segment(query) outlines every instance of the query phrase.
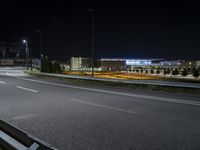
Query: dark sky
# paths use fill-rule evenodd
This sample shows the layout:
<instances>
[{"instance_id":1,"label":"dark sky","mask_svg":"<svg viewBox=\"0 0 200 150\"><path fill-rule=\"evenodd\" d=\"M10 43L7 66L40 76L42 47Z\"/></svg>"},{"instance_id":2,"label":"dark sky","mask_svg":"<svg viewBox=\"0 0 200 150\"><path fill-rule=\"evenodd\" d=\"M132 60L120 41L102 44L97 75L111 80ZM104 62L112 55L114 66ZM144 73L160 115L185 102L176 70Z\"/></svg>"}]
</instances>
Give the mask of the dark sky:
<instances>
[{"instance_id":1,"label":"dark sky","mask_svg":"<svg viewBox=\"0 0 200 150\"><path fill-rule=\"evenodd\" d=\"M89 8L93 8L95 12L95 57L112 57L116 58L120 57L129 58L154 58L177 59L200 59L200 5L191 1L176 1L176 0L165 2L163 0L159 1L142 0L129 2L123 1L89 1L85 0L79 1L66 1L65 3L58 0L56 1L34 1L30 0L24 1L9 1L9 0L0 4L1 8L0 35L0 40L4 40L19 41L26 37L29 40L30 46L33 51L34 57L39 56L39 35L36 31L40 29L42 33L42 42L43 52L51 58L64 59L73 56L91 57L91 51L90 40L91 36L90 15L88 11Z\"/></svg>"}]
</instances>

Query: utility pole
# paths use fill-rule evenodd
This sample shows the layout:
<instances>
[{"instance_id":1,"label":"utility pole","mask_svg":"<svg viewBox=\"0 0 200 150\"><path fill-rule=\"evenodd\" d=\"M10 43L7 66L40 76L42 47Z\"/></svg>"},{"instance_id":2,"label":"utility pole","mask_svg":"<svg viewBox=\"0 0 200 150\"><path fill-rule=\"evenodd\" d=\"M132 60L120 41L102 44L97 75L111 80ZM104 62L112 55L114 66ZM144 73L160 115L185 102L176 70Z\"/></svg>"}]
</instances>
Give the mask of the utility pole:
<instances>
[{"instance_id":1,"label":"utility pole","mask_svg":"<svg viewBox=\"0 0 200 150\"><path fill-rule=\"evenodd\" d=\"M88 10L91 15L90 18L91 16L91 44L92 56L91 61L92 73L92 77L94 77L94 9L90 9Z\"/></svg>"},{"instance_id":2,"label":"utility pole","mask_svg":"<svg viewBox=\"0 0 200 150\"><path fill-rule=\"evenodd\" d=\"M3 60L5 57L5 50L3 49L2 51L3 55Z\"/></svg>"},{"instance_id":3,"label":"utility pole","mask_svg":"<svg viewBox=\"0 0 200 150\"><path fill-rule=\"evenodd\" d=\"M40 59L42 56L42 34L41 30L38 29L37 31L39 34L39 45L40 55Z\"/></svg>"}]
</instances>

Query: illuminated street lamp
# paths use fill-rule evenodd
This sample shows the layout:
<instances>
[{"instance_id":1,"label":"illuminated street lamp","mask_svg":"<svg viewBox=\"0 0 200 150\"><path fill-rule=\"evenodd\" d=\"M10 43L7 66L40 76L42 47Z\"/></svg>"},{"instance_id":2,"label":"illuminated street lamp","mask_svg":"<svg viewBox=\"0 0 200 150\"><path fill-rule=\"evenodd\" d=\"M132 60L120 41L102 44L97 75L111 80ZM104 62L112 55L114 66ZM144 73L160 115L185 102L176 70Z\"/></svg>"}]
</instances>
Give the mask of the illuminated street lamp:
<instances>
[{"instance_id":1,"label":"illuminated street lamp","mask_svg":"<svg viewBox=\"0 0 200 150\"><path fill-rule=\"evenodd\" d=\"M27 40L26 40L21 41L25 44L26 48L26 70L28 70L28 44Z\"/></svg>"}]
</instances>

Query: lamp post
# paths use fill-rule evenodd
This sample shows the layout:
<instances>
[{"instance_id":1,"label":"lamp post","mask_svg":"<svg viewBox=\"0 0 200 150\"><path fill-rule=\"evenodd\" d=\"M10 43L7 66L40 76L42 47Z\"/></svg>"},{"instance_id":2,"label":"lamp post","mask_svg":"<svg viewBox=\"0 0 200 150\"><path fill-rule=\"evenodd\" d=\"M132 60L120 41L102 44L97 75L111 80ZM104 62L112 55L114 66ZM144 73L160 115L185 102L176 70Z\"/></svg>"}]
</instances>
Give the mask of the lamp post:
<instances>
[{"instance_id":1,"label":"lamp post","mask_svg":"<svg viewBox=\"0 0 200 150\"><path fill-rule=\"evenodd\" d=\"M42 34L41 30L38 29L37 31L39 34L39 44L40 48L39 46L40 54L40 59L42 55Z\"/></svg>"},{"instance_id":2,"label":"lamp post","mask_svg":"<svg viewBox=\"0 0 200 150\"><path fill-rule=\"evenodd\" d=\"M19 58L19 53L17 53L16 56L17 62Z\"/></svg>"},{"instance_id":3,"label":"lamp post","mask_svg":"<svg viewBox=\"0 0 200 150\"><path fill-rule=\"evenodd\" d=\"M91 61L92 73L92 78L94 75L94 9L88 9L88 11L91 15L91 43L92 57Z\"/></svg>"},{"instance_id":4,"label":"lamp post","mask_svg":"<svg viewBox=\"0 0 200 150\"><path fill-rule=\"evenodd\" d=\"M5 52L6 52L3 48L2 54L3 52L3 60L5 57Z\"/></svg>"},{"instance_id":5,"label":"lamp post","mask_svg":"<svg viewBox=\"0 0 200 150\"><path fill-rule=\"evenodd\" d=\"M40 57L39 55L40 61L40 72L42 69L43 56L42 51L42 34L41 29L40 31L38 28L37 33L39 33L39 47Z\"/></svg>"},{"instance_id":6,"label":"lamp post","mask_svg":"<svg viewBox=\"0 0 200 150\"><path fill-rule=\"evenodd\" d=\"M28 44L27 40L23 40L24 45L25 43L26 49L26 70L28 70Z\"/></svg>"}]
</instances>

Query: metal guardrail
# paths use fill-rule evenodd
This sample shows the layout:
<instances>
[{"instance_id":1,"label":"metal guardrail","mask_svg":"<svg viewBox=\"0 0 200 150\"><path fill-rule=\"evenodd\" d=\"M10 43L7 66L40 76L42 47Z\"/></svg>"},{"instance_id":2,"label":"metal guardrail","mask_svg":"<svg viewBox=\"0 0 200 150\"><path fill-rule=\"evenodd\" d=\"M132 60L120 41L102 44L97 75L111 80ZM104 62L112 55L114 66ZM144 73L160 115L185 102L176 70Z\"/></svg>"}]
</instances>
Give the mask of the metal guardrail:
<instances>
[{"instance_id":1,"label":"metal guardrail","mask_svg":"<svg viewBox=\"0 0 200 150\"><path fill-rule=\"evenodd\" d=\"M71 75L54 74L46 73L36 73L34 74L49 76L56 77L67 78L76 79L85 80L102 81L118 83L123 83L134 84L151 85L161 86L172 87L183 88L187 88L200 89L200 84L198 83L188 83L180 82L164 81L157 81L149 80L151 81L145 80L146 81L140 80L129 80L115 79L99 78L85 76Z\"/></svg>"},{"instance_id":2,"label":"metal guardrail","mask_svg":"<svg viewBox=\"0 0 200 150\"><path fill-rule=\"evenodd\" d=\"M57 149L51 146L47 143L29 134L14 126L1 119L0 120L0 145L3 150L57 150Z\"/></svg>"}]
</instances>

